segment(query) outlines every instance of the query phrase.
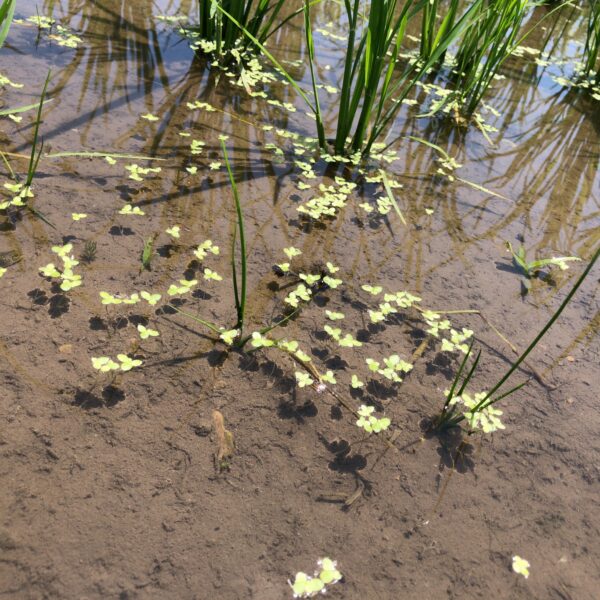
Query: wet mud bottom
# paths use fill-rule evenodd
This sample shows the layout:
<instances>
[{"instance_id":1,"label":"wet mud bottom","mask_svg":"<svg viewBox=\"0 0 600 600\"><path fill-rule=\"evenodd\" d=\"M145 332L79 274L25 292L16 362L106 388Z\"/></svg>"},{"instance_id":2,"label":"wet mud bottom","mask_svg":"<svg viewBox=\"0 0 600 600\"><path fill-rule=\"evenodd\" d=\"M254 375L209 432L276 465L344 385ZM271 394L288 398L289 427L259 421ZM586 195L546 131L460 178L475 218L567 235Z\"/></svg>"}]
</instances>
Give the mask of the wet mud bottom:
<instances>
[{"instance_id":1,"label":"wet mud bottom","mask_svg":"<svg viewBox=\"0 0 600 600\"><path fill-rule=\"evenodd\" d=\"M0 595L12 599L291 599L289 582L299 570L312 574L320 557L334 558L344 579L328 587L327 598L594 600L600 583L600 447L598 443L600 362L597 268L512 382L531 381L500 406L505 429L486 436L457 429L435 436L428 425L440 411L463 354L443 351L417 308L445 314L457 332L470 328L483 355L472 393L490 388L516 359L512 347L524 350L563 299L583 268L580 262L549 280L533 279L526 295L504 243L523 239L532 256L575 255L588 261L598 240L598 124L582 99L555 96L543 86L528 97L528 110L519 112L526 83L510 76L490 101L507 115L494 148L476 131L435 140L465 165L460 176L498 194L436 177L435 151L419 143L397 142L398 158L385 169L402 187L393 188L407 225L394 212L376 213L382 186L351 175L348 167L315 161L312 179L295 162L288 143L260 127L269 124L310 137L310 120L279 111L214 74L155 14L173 6L112 1L71 11L56 5L53 14L84 40L76 50L57 46L25 26L15 25L0 55L0 71L25 87L3 89L2 100L8 107L36 102L49 66L54 71L42 127L46 153L104 151L116 157L60 156L42 158L34 184L34 206L46 219L24 210L3 216L0 237L0 383ZM314 299L270 335L298 343L321 374L331 370L337 385L299 387L298 373L309 376L290 355L272 348L230 348L212 331L180 310L230 331L237 322L230 259L236 215L219 136L224 134L240 194L248 249L248 297L244 333L248 335L291 314L284 299L301 281L273 266L289 261L283 248L302 250L291 262L295 273L330 275L344 284L315 288ZM1 121L2 145L15 172L26 173L34 118L26 112L22 123ZM336 177L355 183L335 218L311 221L298 212L322 185L341 186ZM40 268L62 260L53 248L70 244L82 285L61 290L61 279L40 275ZM397 384L370 371L365 359L382 360L395 354L414 365ZM392 421L386 437L359 429L353 411L364 403ZM376 324L369 318L388 292L420 297ZM282 57L297 61L303 33L292 25L277 42ZM91 358L108 357L120 364L119 354L142 363L127 371L94 370ZM430 124L404 113L397 134L423 136ZM341 346L326 332L325 324L350 335L362 345ZM515 554L531 562L527 580L510 568ZM161 295L161 301L122 302L142 292ZM336 41L318 38L327 60L332 61ZM167 289L196 279L189 292L169 296ZM322 26L337 17L315 8L313 18ZM185 105L199 99L220 111L190 110ZM277 87L283 101L299 104L292 89ZM132 163L152 170L132 180ZM21 16L35 15L35 4L25 1ZM102 305L100 292L110 293L117 303ZM193 139L203 142L201 154L190 154ZM275 140L285 150L283 159L268 146ZM160 332L141 340L139 327ZM382 286L377 296L362 288ZM144 214L122 212L128 204ZM325 311L345 315L334 322Z\"/></svg>"}]
</instances>

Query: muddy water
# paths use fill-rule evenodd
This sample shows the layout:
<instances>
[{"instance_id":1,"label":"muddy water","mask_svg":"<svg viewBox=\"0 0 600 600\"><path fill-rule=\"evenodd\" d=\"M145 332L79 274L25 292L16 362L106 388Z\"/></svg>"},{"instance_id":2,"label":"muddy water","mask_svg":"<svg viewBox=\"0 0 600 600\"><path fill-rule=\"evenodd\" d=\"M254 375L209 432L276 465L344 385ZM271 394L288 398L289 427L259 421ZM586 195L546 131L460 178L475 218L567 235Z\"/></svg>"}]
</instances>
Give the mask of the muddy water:
<instances>
[{"instance_id":1,"label":"muddy water","mask_svg":"<svg viewBox=\"0 0 600 600\"><path fill-rule=\"evenodd\" d=\"M166 223L176 215L194 229L199 222L212 229L224 212L219 210L227 184L220 176L185 178L182 167L191 164L187 139L177 135L181 131L198 132L209 144L205 156L216 160L220 152L217 134L232 134L237 178L248 183L244 193L248 218L257 224L250 246L267 263L279 261L278 250L292 241L302 246L309 263L333 257L351 267L353 276L380 278L388 271L416 291L427 292L426 281L439 277L461 280L465 273L477 272L493 288L509 264L503 241L523 239L530 256L573 255L587 258L599 242L598 108L592 99L560 87L552 77L568 73L584 32L582 22L569 13L555 27L536 30L526 43L538 47L543 43L556 63L542 69L530 58L510 60L504 71L506 79L496 83L487 100L500 116L484 115L499 132L491 134L493 146L475 129L447 128L436 119L416 118L422 110L411 108L401 112L386 140L400 157L390 170L404 186L399 203L411 222L406 229L392 218L364 227L358 196L374 198L380 190L361 188L352 207L323 233L301 237L294 208L309 195L293 188L299 172L289 162L275 165L263 147L270 139L259 129L266 124L308 135L314 134L301 101L290 86L267 86L268 93L299 108L290 114L259 99L253 101L197 59L173 29L155 18L160 14L195 15L191 3L110 3L81 6L63 2L46 4L43 9L84 39L78 49L61 48L31 27L15 26L2 57L2 69L25 86L22 91L5 90L5 105L34 102L48 68L53 72L43 134L50 152L92 150L140 153L169 158L160 176L152 180L151 189L136 191L136 200L153 206L152 213ZM320 74L323 84L339 86L343 42L334 36L345 28L341 7L320 6L312 14L320 53ZM436 152L406 138L412 135L437 143L462 165L457 175L498 195L491 195L463 183L434 178ZM282 61L302 60L304 43L299 22L283 31L273 43ZM530 299L533 306L548 304L569 278L560 275L556 286L534 285ZM31 127L16 126L6 131L16 153L27 151L30 143ZM92 166L104 194L124 183L97 162ZM510 313L519 301L517 276L506 279L507 304L497 310ZM66 160L61 166L67 170L74 195L86 184L72 176L83 170L82 161ZM220 113L191 113L184 104L197 98L221 108ZM335 95L324 94L326 121L330 122L336 110ZM2 242L13 250L23 244L17 231ZM19 17L35 13L35 3L19 3ZM308 83L305 66L292 67L294 76ZM321 163L316 172L327 180L336 173ZM114 225L112 220L93 229L96 237ZM160 118L152 124L139 117L148 111ZM79 199L79 210L89 207L90 199ZM194 201L202 193L202 207ZM495 306L496 294L487 298ZM135 231L144 238L149 232Z\"/></svg>"},{"instance_id":2,"label":"muddy water","mask_svg":"<svg viewBox=\"0 0 600 600\"><path fill-rule=\"evenodd\" d=\"M226 135L243 204L249 248L249 330L268 324L282 312L283 285L270 268L284 260L282 248L293 245L301 249L300 268L313 271L329 260L338 265L347 290L330 296L328 307L348 313L343 330L358 332L373 345L355 352L328 348L322 336L322 305L310 307L287 330L326 367L365 375L364 358L398 353L408 357L421 341L411 324L400 319L384 331L367 326L363 282L419 293L426 308L445 310L477 309L518 348L524 348L559 303L582 266L555 274L555 284L535 280L525 298L504 246L523 238L530 257L573 255L588 259L600 241L598 102L558 85L553 78L568 73L583 32L581 21L562 22L556 29L536 32L527 43L535 48L544 38L556 62L543 70L531 58L511 59L486 101L500 113L485 116L497 130L488 142L476 128L450 128L410 107L403 108L386 140L399 158L385 169L403 186L395 192L407 226L392 212L385 218L369 218L358 205L382 195L379 186L361 183L334 220L307 226L297 211L321 182L330 185L336 175L354 177L345 169L317 162L314 179L305 179L291 157L276 161L267 143L286 144L263 125L313 136L312 122L293 89L280 83L265 86L268 96L297 107L293 113L248 95L194 55L169 24L155 18L160 14L194 15L194 3L144 2L46 3L40 9L83 38L77 49L60 47L34 28L16 24L0 54L0 72L25 87L3 89L1 100L6 107L35 103L49 68L53 74L42 129L47 153L94 151L150 155L163 160L142 163L163 169L138 184L127 178L124 158L112 167L100 158L44 158L35 183L35 205L55 226L55 230L28 213L14 223L8 218L0 231L0 250L23 257L0 279L4 317L0 326L0 365L8 400L4 410L12 424L6 470L32 480L5 503L20 519L3 523L23 553L10 575L32 597L44 591L50 597L164 597L196 597L207 581L225 597L282 598L297 553L305 570L324 547L343 557L350 572L346 597L394 597L398 579L404 597L443 597L449 588L459 597L553 597L567 588L578 598L593 590L597 502L591 500L598 486L595 401L600 375L598 276L591 276L532 360L545 385L531 383L505 412L508 432L493 439L502 456L483 450L477 459L486 466L451 498L463 524L466 513L487 524L498 545L488 549L487 534L477 530L467 545L452 527L428 538L411 527L429 517L440 488L430 471L444 471L444 449L422 449L417 463L386 457L401 491L380 474L372 476L381 491L354 523L314 503L314 495L331 485L331 472L352 492L352 465L323 460L322 438L355 438L351 423L332 426L328 406L313 423L311 408L289 409L290 387L277 391L293 370L288 363L254 371L221 359L199 325L174 314L157 318L162 337L143 352L147 368L108 390L92 374L88 358L135 348L133 327L103 327L120 313L99 305L98 291L127 294L144 289L162 291L190 271L191 248L210 237L223 252L212 264L226 279L221 284L203 283L185 308L226 328L235 317L227 279L233 215L230 184L222 167L211 171L209 163L222 162L219 135ZM183 428L198 394L205 405L222 409L239 437L241 473L232 470L231 489L273 489L262 510L237 492L209 489L201 507L181 509L213 475L208 438ZM437 410L449 373L431 352L403 384L398 404L393 391L372 386L362 398L383 408L401 428L400 441L409 445L419 433L419 420ZM71 518L80 532L90 527L106 547L90 547L80 579L65 567L27 555L28 527L42 532L56 506L37 506L38 499L65 485L66 499L46 536L49 549ZM63 299L36 272L53 258L50 246L70 240L79 252L87 240L97 243L97 259L81 269L85 283ZM340 82L342 41L330 35L344 30L342 10L333 3L313 9L321 82L336 87ZM452 322L474 329L486 355L481 388L495 381L514 354L479 316L462 314ZM13 168L23 174L32 137L32 112L19 123L3 120L0 131ZM538 565L547 577L506 592L504 556L520 551L536 558L542 539L544 546ZM169 549L172 570L147 552L162 556L164 540L156 533L135 537L147 525L140 515L89 525L106 505L114 514L135 501L174 547ZM69 466L56 469L50 484L30 436L46 436L69 457ZM305 56L300 22L288 26L271 45L281 61L295 61ZM407 136L422 137L442 147L463 166L456 173L463 181L435 177L435 152ZM209 556L240 576L227 583L213 564L202 581L185 561L190 551ZM227 531L227 540L199 550L196 539L207 537L202 510ZM247 523L256 523L256 539L278 557L267 567L248 551L256 540ZM177 479L173 500L152 502L160 493L145 486L159 472L166 490ZM140 272L140 252L148 238L156 238L152 271ZM109 539L130 535L137 542L125 561ZM459 562L449 574L440 571L436 552L451 553ZM163 471L163 466L190 461L189 488L177 469ZM328 125L336 111L335 94L322 93ZM72 482L72 472L97 469L105 490L89 475ZM118 215L125 202L144 210L144 217ZM307 65L291 65L292 74L308 87ZM419 543L400 550L389 541L414 535ZM35 2L19 1L17 16L35 15ZM190 111L185 104L200 99L219 110ZM283 398L277 415L264 397L265 391ZM191 138L207 142L201 155L189 155ZM184 513L190 532L171 534ZM181 224L181 239L173 241L163 231ZM340 534L322 533L322 523L332 519ZM423 584L422 568L436 573L436 584ZM86 492L99 499L93 507L81 509ZM385 560L400 555L401 575ZM471 497L477 483L494 494ZM285 541L277 555L272 526ZM141 307L137 316L155 322L153 312ZM367 560L361 551L365 539L374 550ZM316 515L296 524L295 511ZM558 562L571 568L553 579ZM505 500L520 495L528 509ZM72 222L71 212L89 214L83 221ZM83 538L72 532L74 548L81 548ZM383 522L382 536L368 537ZM288 436L291 449L278 455ZM475 574L490 569L489 581ZM27 568L38 575L28 584ZM489 550L492 561L477 562ZM515 514L523 526L514 533Z\"/></svg>"}]
</instances>

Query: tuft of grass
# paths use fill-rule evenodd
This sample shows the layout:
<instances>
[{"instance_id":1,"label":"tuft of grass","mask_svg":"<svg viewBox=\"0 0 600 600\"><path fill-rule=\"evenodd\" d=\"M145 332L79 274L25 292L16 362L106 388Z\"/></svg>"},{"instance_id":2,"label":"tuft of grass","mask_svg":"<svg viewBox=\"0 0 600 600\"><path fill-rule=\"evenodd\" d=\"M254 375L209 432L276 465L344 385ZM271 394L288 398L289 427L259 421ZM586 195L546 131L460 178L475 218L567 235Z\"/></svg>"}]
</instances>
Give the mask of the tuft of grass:
<instances>
[{"instance_id":1,"label":"tuft of grass","mask_svg":"<svg viewBox=\"0 0 600 600\"><path fill-rule=\"evenodd\" d=\"M452 92L435 104L430 114L437 112L446 106L454 109L454 113L469 118L473 116L503 64L513 52L532 32L565 4L560 4L551 10L533 26L520 36L520 32L526 15L535 7L535 3L528 0L487 0L472 7L469 23L459 41L451 80Z\"/></svg>"},{"instance_id":2,"label":"tuft of grass","mask_svg":"<svg viewBox=\"0 0 600 600\"><path fill-rule=\"evenodd\" d=\"M459 0L450 0L449 5L440 6L440 0L426 0L423 5L421 26L420 55L422 59L427 60L432 54L434 50L452 28L454 24L459 6ZM438 60L443 62L445 52L440 55ZM441 22L436 29L437 21L441 18ZM444 13L442 17L440 9L443 9Z\"/></svg>"},{"instance_id":3,"label":"tuft of grass","mask_svg":"<svg viewBox=\"0 0 600 600\"><path fill-rule=\"evenodd\" d=\"M141 262L141 271L146 270L151 271L151 266L152 260L154 253L154 242L157 235L154 235L144 240L144 245L141 254L140 258Z\"/></svg>"},{"instance_id":4,"label":"tuft of grass","mask_svg":"<svg viewBox=\"0 0 600 600\"><path fill-rule=\"evenodd\" d=\"M97 245L95 241L91 240L87 240L85 243L82 251L80 257L82 261L89 264L95 260L97 255Z\"/></svg>"},{"instance_id":5,"label":"tuft of grass","mask_svg":"<svg viewBox=\"0 0 600 600\"><path fill-rule=\"evenodd\" d=\"M399 53L409 20L419 11L423 3L416 0L408 0L398 11L398 0L371 0L368 15L365 21L360 0L344 0L349 27L344 63L344 71L333 148L337 155L368 155L373 145L392 122L404 100L422 77L439 61L450 45L459 39L485 0L474 0L465 13L450 26L443 29L443 34L435 37L428 60L410 63L397 74L399 62ZM219 3L215 4L218 11L235 25L250 40L287 80L299 94L315 116L319 145L325 151L329 151L323 116L317 91L319 85L316 75L314 44L310 14L310 8L315 2L304 0L305 31L314 101L310 100L291 75L266 48L263 42L259 39Z\"/></svg>"},{"instance_id":6,"label":"tuft of grass","mask_svg":"<svg viewBox=\"0 0 600 600\"><path fill-rule=\"evenodd\" d=\"M25 187L30 187L34 178L42 155L44 144L43 136L38 148L39 131L42 120L42 112L48 87L51 77L51 70L48 73L43 87L37 112L36 120L34 124L34 134L27 175L25 185Z\"/></svg>"},{"instance_id":7,"label":"tuft of grass","mask_svg":"<svg viewBox=\"0 0 600 600\"><path fill-rule=\"evenodd\" d=\"M476 15L462 38L457 52L454 84L461 112L467 115L473 114L500 67L517 45L516 40L524 18L531 5L525 0L491 0L484 4L480 4Z\"/></svg>"},{"instance_id":8,"label":"tuft of grass","mask_svg":"<svg viewBox=\"0 0 600 600\"><path fill-rule=\"evenodd\" d=\"M528 261L526 255L526 250L522 245L515 251L510 242L506 242L507 248L511 254L515 265L522 273L526 278L531 278L537 275L541 269L548 267L557 267L564 271L568 269L568 262L582 260L574 256L562 256Z\"/></svg>"},{"instance_id":9,"label":"tuft of grass","mask_svg":"<svg viewBox=\"0 0 600 600\"><path fill-rule=\"evenodd\" d=\"M286 4L284 0L200 0L198 12L199 20L198 25L189 29L192 35L200 40L198 48L205 51L210 49L216 56L221 57L226 53L235 49L239 51L248 48L248 39L244 34L244 29L263 44L276 31L280 28L283 23L276 23L278 16ZM223 17L226 12L231 18Z\"/></svg>"}]
</instances>

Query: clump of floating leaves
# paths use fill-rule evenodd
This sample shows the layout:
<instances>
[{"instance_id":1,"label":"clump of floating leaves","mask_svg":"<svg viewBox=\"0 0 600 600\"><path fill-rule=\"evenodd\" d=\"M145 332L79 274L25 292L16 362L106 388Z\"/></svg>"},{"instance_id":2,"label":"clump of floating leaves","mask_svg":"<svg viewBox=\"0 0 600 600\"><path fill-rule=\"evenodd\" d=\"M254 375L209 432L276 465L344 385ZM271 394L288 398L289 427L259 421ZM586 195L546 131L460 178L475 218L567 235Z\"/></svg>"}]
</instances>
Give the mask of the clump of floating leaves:
<instances>
[{"instance_id":1,"label":"clump of floating leaves","mask_svg":"<svg viewBox=\"0 0 600 600\"><path fill-rule=\"evenodd\" d=\"M311 576L303 572L297 572L293 581L288 581L289 585L291 586L294 598L310 598L315 596L320 593L325 593L328 586L334 585L342 579L342 575L337 566L337 562L329 558L325 557L317 561L318 567L313 576Z\"/></svg>"},{"instance_id":2,"label":"clump of floating leaves","mask_svg":"<svg viewBox=\"0 0 600 600\"><path fill-rule=\"evenodd\" d=\"M73 246L71 242L63 246L53 246L52 251L62 260L62 269L57 268L53 262L39 268L41 275L50 279L57 279L61 280L60 289L65 292L81 285L82 281L81 275L74 273L73 268L79 264L79 263L71 253Z\"/></svg>"}]
</instances>

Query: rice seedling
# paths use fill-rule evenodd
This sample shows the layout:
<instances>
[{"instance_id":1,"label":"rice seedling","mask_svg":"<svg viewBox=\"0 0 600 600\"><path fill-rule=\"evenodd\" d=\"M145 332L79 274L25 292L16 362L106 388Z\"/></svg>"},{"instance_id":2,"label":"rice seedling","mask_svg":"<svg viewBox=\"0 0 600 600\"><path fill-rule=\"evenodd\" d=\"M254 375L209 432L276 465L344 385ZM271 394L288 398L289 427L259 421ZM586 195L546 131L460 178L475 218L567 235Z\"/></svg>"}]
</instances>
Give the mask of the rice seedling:
<instances>
[{"instance_id":1,"label":"rice seedling","mask_svg":"<svg viewBox=\"0 0 600 600\"><path fill-rule=\"evenodd\" d=\"M458 426L461 422L466 420L469 426L469 433L479 430L486 432L491 432L504 427L498 418L501 412L492 407L498 402L514 393L527 384L528 380L521 383L505 392L499 393L502 387L538 344L562 313L586 278L600 255L599 247L586 267L572 288L553 315L527 348L489 391L476 394L472 397L467 393L467 386L471 383L481 357L481 350L477 353L470 367L465 371L468 362L473 352L473 344L470 345L459 367L450 389L445 393L446 399L441 412L438 416L434 426L436 430L441 431Z\"/></svg>"},{"instance_id":2,"label":"rice seedling","mask_svg":"<svg viewBox=\"0 0 600 600\"><path fill-rule=\"evenodd\" d=\"M583 63L581 67L581 75L586 78L591 76L600 77L600 68L596 69L597 60L600 52L600 3L596 0L590 0L588 3L588 14L586 26L586 36L584 48Z\"/></svg>"},{"instance_id":3,"label":"rice seedling","mask_svg":"<svg viewBox=\"0 0 600 600\"><path fill-rule=\"evenodd\" d=\"M238 191L231 167L224 139L221 144L228 176L231 184L237 219L232 240L231 257L232 279L237 317L237 321L234 329L239 331L240 338L243 333L247 291L247 259L244 226L244 220ZM240 273L240 279L238 282L238 270L236 264L236 243L239 237Z\"/></svg>"},{"instance_id":4,"label":"rice seedling","mask_svg":"<svg viewBox=\"0 0 600 600\"><path fill-rule=\"evenodd\" d=\"M4 44L10 28L14 14L16 6L16 0L4 0L0 6L0 48Z\"/></svg>"},{"instance_id":5,"label":"rice seedling","mask_svg":"<svg viewBox=\"0 0 600 600\"><path fill-rule=\"evenodd\" d=\"M568 262L573 261L581 261L580 257L568 256L554 257L543 259L527 261L525 248L521 245L515 252L510 242L506 242L507 248L511 254L515 265L522 273L525 277L530 278L537 276L540 270L546 267L557 267L563 270L568 270Z\"/></svg>"},{"instance_id":6,"label":"rice seedling","mask_svg":"<svg viewBox=\"0 0 600 600\"><path fill-rule=\"evenodd\" d=\"M281 22L276 23L278 17L285 4L285 0L228 0L199 0L198 18L198 24L188 29L186 33L192 40L192 48L207 54L213 54L220 58L229 53L229 58L240 60L249 43L242 30L244 29L263 44L286 22L300 11L295 12ZM220 8L227 12L232 18L224 17L224 13Z\"/></svg>"},{"instance_id":7,"label":"rice seedling","mask_svg":"<svg viewBox=\"0 0 600 600\"><path fill-rule=\"evenodd\" d=\"M444 5L442 7L439 0L428 0L423 3L421 27L421 34L419 55L423 59L427 60L431 55L433 51L442 40L454 24L459 6L459 0L450 0L449 6ZM438 60L443 61L445 52L439 56ZM444 13L442 17L439 12L443 8ZM441 21L437 27L436 25L441 16Z\"/></svg>"},{"instance_id":8,"label":"rice seedling","mask_svg":"<svg viewBox=\"0 0 600 600\"><path fill-rule=\"evenodd\" d=\"M45 98L51 75L51 71L49 71L44 84L41 95L34 127L34 134L26 181L24 187L29 190L38 167L43 150L44 142L43 137L38 151L38 144L39 130L42 120L42 112Z\"/></svg>"},{"instance_id":9,"label":"rice seedling","mask_svg":"<svg viewBox=\"0 0 600 600\"><path fill-rule=\"evenodd\" d=\"M452 93L442 95L440 100L434 103L430 115L442 110L453 113L459 122L464 118L473 117L485 94L492 83L497 77L501 67L519 45L530 35L533 30L560 8L559 6L550 11L525 33L519 36L522 25L526 16L535 5L527 0L490 0L474 6L469 23L459 41L451 77Z\"/></svg>"},{"instance_id":10,"label":"rice seedling","mask_svg":"<svg viewBox=\"0 0 600 600\"><path fill-rule=\"evenodd\" d=\"M421 62L414 62L401 70L400 75L395 77L401 47L409 20L416 12L417 3L410 0L405 3L399 12L397 0L372 0L365 25L361 24L362 6L360 0L345 0L345 5L349 28L348 42L346 47L338 116L333 148L336 154L368 154L374 144L394 118L402 103L418 81L440 58L450 45L460 34L468 22L471 14L481 2L476 0L458 22L440 31L440 37L430 39L429 57ZM305 22L307 42L310 46L312 36L309 18L309 2L305 0ZM318 125L323 122L318 102L315 106ZM314 69L310 69L315 88ZM314 60L309 52L309 61Z\"/></svg>"},{"instance_id":11,"label":"rice seedling","mask_svg":"<svg viewBox=\"0 0 600 600\"><path fill-rule=\"evenodd\" d=\"M231 259L232 283L236 315L235 325L230 330L185 312L173 305L169 305L178 312L202 324L218 335L221 340L228 346L244 347L252 338L252 334L244 336L244 332L247 296L247 252L243 213L239 193L225 144L226 138L221 138L221 145L225 164L232 190L236 217L231 245ZM210 240L206 240L195 250L194 254L201 263L209 254L218 255L221 250ZM263 334L285 323L298 310L298 291L292 293L287 297L293 299L289 303L295 310L286 317L275 323L262 329L259 334ZM177 295L186 293L198 282L194 280L190 281L181 280L179 286L173 285L168 290L168 295ZM205 267L203 273L205 280L221 281L222 277L212 269ZM304 297L310 300L309 291L305 288Z\"/></svg>"},{"instance_id":12,"label":"rice seedling","mask_svg":"<svg viewBox=\"0 0 600 600\"><path fill-rule=\"evenodd\" d=\"M528 2L523 0L492 0L487 3L479 5L478 12L462 38L457 52L454 82L456 99L461 112L467 115L472 115L502 64L506 60L518 43L516 40L524 17L529 8Z\"/></svg>"},{"instance_id":13,"label":"rice seedling","mask_svg":"<svg viewBox=\"0 0 600 600\"><path fill-rule=\"evenodd\" d=\"M460 18L443 30L443 35L435 38L428 60L411 62L396 75L401 47L409 20L416 15L421 4L414 0L408 0L399 11L397 0L371 0L365 24L363 21L364 10L360 0L345 0L344 4L349 27L348 39L345 52L343 77L334 137L331 143L336 156L352 156L355 162L369 154L377 140L392 122L404 100L419 81L439 59L468 26L484 0L475 0ZM310 13L311 1L304 0L305 32L314 100L310 100L294 79L256 37L218 4L216 8L235 24L261 51L301 96L315 117L319 145L325 153L330 150L318 93L319 85L316 76L314 44Z\"/></svg>"}]
</instances>

